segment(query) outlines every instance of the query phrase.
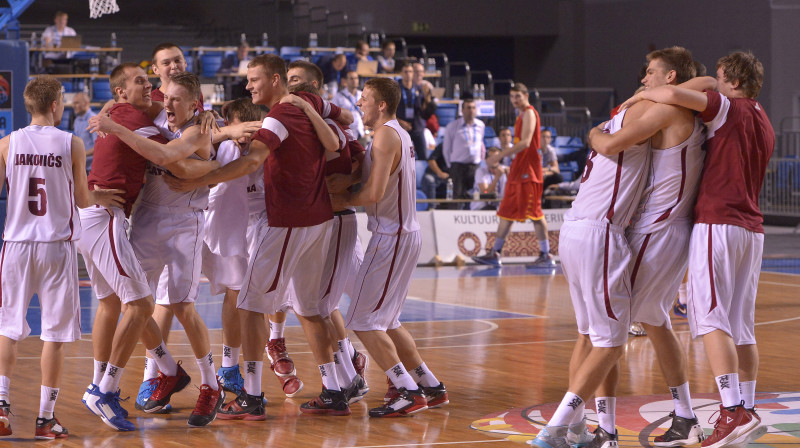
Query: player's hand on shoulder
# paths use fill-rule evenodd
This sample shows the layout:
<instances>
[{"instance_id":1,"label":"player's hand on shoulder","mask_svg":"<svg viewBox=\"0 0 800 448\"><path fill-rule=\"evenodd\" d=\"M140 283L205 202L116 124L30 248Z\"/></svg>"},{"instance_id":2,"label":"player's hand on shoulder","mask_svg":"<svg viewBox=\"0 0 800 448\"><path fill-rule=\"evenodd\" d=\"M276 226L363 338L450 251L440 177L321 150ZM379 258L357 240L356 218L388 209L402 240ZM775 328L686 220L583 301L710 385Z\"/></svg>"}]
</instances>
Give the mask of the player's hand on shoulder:
<instances>
[{"instance_id":1,"label":"player's hand on shoulder","mask_svg":"<svg viewBox=\"0 0 800 448\"><path fill-rule=\"evenodd\" d=\"M643 98L640 91L639 91L629 98L622 103L619 108L620 111L625 110L629 108L640 101L644 99Z\"/></svg>"},{"instance_id":2,"label":"player's hand on shoulder","mask_svg":"<svg viewBox=\"0 0 800 448\"><path fill-rule=\"evenodd\" d=\"M195 123L200 126L200 133L205 135L214 132L219 131L219 127L218 120L222 119L216 111L212 110L204 110L199 113L195 119Z\"/></svg>"},{"instance_id":3,"label":"player's hand on shoulder","mask_svg":"<svg viewBox=\"0 0 800 448\"><path fill-rule=\"evenodd\" d=\"M104 137L108 134L112 133L115 127L118 126L111 118L108 114L99 114L94 116L89 119L89 125L86 129L90 132L97 133L99 137Z\"/></svg>"},{"instance_id":4,"label":"player's hand on shoulder","mask_svg":"<svg viewBox=\"0 0 800 448\"><path fill-rule=\"evenodd\" d=\"M280 103L285 104L287 103L295 106L301 109L305 109L306 105L310 106L310 104L306 101L297 95L292 94L288 94L280 99Z\"/></svg>"},{"instance_id":5,"label":"player's hand on shoulder","mask_svg":"<svg viewBox=\"0 0 800 448\"><path fill-rule=\"evenodd\" d=\"M126 201L123 196L126 191L119 189L102 189L95 185L92 193L94 197L94 203L105 208L109 209L113 207L123 208Z\"/></svg>"},{"instance_id":6,"label":"player's hand on shoulder","mask_svg":"<svg viewBox=\"0 0 800 448\"><path fill-rule=\"evenodd\" d=\"M227 126L227 133L230 139L235 140L243 138L247 138L248 139L260 129L262 124L258 121L249 121Z\"/></svg>"}]
</instances>

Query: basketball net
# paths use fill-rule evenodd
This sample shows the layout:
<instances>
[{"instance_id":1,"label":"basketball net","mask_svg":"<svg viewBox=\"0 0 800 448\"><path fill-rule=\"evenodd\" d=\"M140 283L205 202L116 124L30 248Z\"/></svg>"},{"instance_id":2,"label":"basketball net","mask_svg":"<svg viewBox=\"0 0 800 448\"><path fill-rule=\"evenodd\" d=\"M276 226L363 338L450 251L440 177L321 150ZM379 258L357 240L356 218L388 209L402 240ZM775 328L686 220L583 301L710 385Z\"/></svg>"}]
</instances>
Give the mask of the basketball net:
<instances>
[{"instance_id":1,"label":"basketball net","mask_svg":"<svg viewBox=\"0 0 800 448\"><path fill-rule=\"evenodd\" d=\"M95 19L100 17L105 14L111 14L119 12L119 7L116 2L116 0L89 0L90 10L90 18Z\"/></svg>"}]
</instances>

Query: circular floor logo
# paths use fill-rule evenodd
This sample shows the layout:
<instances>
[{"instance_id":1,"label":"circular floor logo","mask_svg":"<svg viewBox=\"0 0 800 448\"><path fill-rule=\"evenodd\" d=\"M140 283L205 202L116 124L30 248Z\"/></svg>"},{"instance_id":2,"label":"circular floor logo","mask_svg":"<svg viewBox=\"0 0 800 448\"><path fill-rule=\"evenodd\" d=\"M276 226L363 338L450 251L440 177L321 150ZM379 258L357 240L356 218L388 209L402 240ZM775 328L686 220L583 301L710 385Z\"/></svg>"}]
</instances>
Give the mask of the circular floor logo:
<instances>
[{"instance_id":1,"label":"circular floor logo","mask_svg":"<svg viewBox=\"0 0 800 448\"><path fill-rule=\"evenodd\" d=\"M616 422L619 435L619 447L653 447L653 437L662 433L669 428L671 421L667 416L673 409L673 401L665 395L653 395L651 396L618 397L616 408ZM757 393L756 398L756 409L768 432L749 446L758 448L800 446L800 392L784 392L782 393ZM553 415L558 403L549 403L494 413L472 423L471 427L477 430L503 436L512 441L525 443L534 438L539 431ZM697 394L692 397L694 410L706 434L711 434L713 427L712 416L719 408L718 394ZM593 408L593 401L587 404L587 421L594 426L597 420Z\"/></svg>"}]
</instances>

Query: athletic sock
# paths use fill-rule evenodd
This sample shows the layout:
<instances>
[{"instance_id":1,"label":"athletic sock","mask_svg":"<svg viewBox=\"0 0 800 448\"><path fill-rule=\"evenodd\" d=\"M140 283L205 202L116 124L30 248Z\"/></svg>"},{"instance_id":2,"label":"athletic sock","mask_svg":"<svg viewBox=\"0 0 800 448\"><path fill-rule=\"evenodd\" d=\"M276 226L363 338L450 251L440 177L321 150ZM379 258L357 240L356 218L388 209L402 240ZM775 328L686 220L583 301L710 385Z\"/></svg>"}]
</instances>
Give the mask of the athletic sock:
<instances>
[{"instance_id":1,"label":"athletic sock","mask_svg":"<svg viewBox=\"0 0 800 448\"><path fill-rule=\"evenodd\" d=\"M107 361L99 361L95 359L94 362L94 367L92 384L98 385L102 378L105 372L107 364Z\"/></svg>"},{"instance_id":2,"label":"athletic sock","mask_svg":"<svg viewBox=\"0 0 800 448\"><path fill-rule=\"evenodd\" d=\"M695 417L694 413L692 409L690 392L688 381L676 387L669 387L673 399L675 414L679 417L690 419Z\"/></svg>"},{"instance_id":3,"label":"athletic sock","mask_svg":"<svg viewBox=\"0 0 800 448\"><path fill-rule=\"evenodd\" d=\"M285 321L279 323L269 320L270 334L270 340L278 339L283 338L284 333Z\"/></svg>"},{"instance_id":4,"label":"athletic sock","mask_svg":"<svg viewBox=\"0 0 800 448\"><path fill-rule=\"evenodd\" d=\"M0 400L5 400L3 401L9 402L10 387L10 378L6 376L0 376Z\"/></svg>"},{"instance_id":5,"label":"athletic sock","mask_svg":"<svg viewBox=\"0 0 800 448\"><path fill-rule=\"evenodd\" d=\"M546 237L544 240L538 240L539 244L541 253L545 254L549 254L550 250L550 246L549 241Z\"/></svg>"},{"instance_id":6,"label":"athletic sock","mask_svg":"<svg viewBox=\"0 0 800 448\"><path fill-rule=\"evenodd\" d=\"M331 390L340 390L338 379L336 372L335 362L330 362L322 365L318 365L319 370L322 378L323 388Z\"/></svg>"},{"instance_id":7,"label":"athletic sock","mask_svg":"<svg viewBox=\"0 0 800 448\"><path fill-rule=\"evenodd\" d=\"M262 391L261 385L263 362L261 361L244 361L244 388L247 394L259 396Z\"/></svg>"},{"instance_id":8,"label":"athletic sock","mask_svg":"<svg viewBox=\"0 0 800 448\"><path fill-rule=\"evenodd\" d=\"M169 351L166 347L163 341L160 345L151 350L147 349L147 354L154 360L157 366L158 370L167 376L176 376L178 369L178 367L176 362Z\"/></svg>"},{"instance_id":9,"label":"athletic sock","mask_svg":"<svg viewBox=\"0 0 800 448\"><path fill-rule=\"evenodd\" d=\"M212 354L210 351L206 356L196 359L201 375L201 383L210 386L214 390L218 390L218 385L216 377L216 372Z\"/></svg>"},{"instance_id":10,"label":"athletic sock","mask_svg":"<svg viewBox=\"0 0 800 448\"><path fill-rule=\"evenodd\" d=\"M686 305L687 303L687 289L688 283L686 282L682 282L679 287L679 290L678 303L682 305Z\"/></svg>"},{"instance_id":11,"label":"athletic sock","mask_svg":"<svg viewBox=\"0 0 800 448\"><path fill-rule=\"evenodd\" d=\"M421 365L415 368L411 371L409 373L415 381L416 383L420 384L425 387L434 387L439 385L440 383L429 368L428 368L424 362Z\"/></svg>"},{"instance_id":12,"label":"athletic sock","mask_svg":"<svg viewBox=\"0 0 800 448\"><path fill-rule=\"evenodd\" d=\"M106 371L98 386L101 393L116 392L119 388L120 381L124 368L112 365L109 363L107 366Z\"/></svg>"},{"instance_id":13,"label":"athletic sock","mask_svg":"<svg viewBox=\"0 0 800 448\"><path fill-rule=\"evenodd\" d=\"M610 434L615 434L615 411L616 397L595 397L596 411L598 418L598 426L600 427Z\"/></svg>"},{"instance_id":14,"label":"athletic sock","mask_svg":"<svg viewBox=\"0 0 800 448\"><path fill-rule=\"evenodd\" d=\"M155 361L152 357L147 357L146 355L145 361L145 365L143 373L143 382L150 380L158 376L158 366Z\"/></svg>"},{"instance_id":15,"label":"athletic sock","mask_svg":"<svg viewBox=\"0 0 800 448\"><path fill-rule=\"evenodd\" d=\"M355 368L353 364L352 355L348 352L346 340L342 340L337 342L339 349L338 354L341 367L339 373L340 379L344 379L347 383L347 386L355 378L356 374Z\"/></svg>"},{"instance_id":16,"label":"athletic sock","mask_svg":"<svg viewBox=\"0 0 800 448\"><path fill-rule=\"evenodd\" d=\"M739 382L739 387L741 398L744 402L745 408L749 409L753 409L755 404L754 399L756 387L756 381L749 381Z\"/></svg>"},{"instance_id":17,"label":"athletic sock","mask_svg":"<svg viewBox=\"0 0 800 448\"><path fill-rule=\"evenodd\" d=\"M397 364L385 372L394 386L397 388L404 388L407 390L417 390L419 387L411 376L406 370L402 363Z\"/></svg>"},{"instance_id":18,"label":"athletic sock","mask_svg":"<svg viewBox=\"0 0 800 448\"><path fill-rule=\"evenodd\" d=\"M581 426L585 426L584 420L585 408L585 403L581 403L575 410L575 413L570 423L570 430L572 430L572 427L580 424L584 424ZM577 429L583 429L582 428Z\"/></svg>"},{"instance_id":19,"label":"athletic sock","mask_svg":"<svg viewBox=\"0 0 800 448\"><path fill-rule=\"evenodd\" d=\"M223 345L222 367L225 368L229 367L238 366L238 364L241 347L234 347Z\"/></svg>"},{"instance_id":20,"label":"athletic sock","mask_svg":"<svg viewBox=\"0 0 800 448\"><path fill-rule=\"evenodd\" d=\"M55 405L60 389L58 388L53 388L41 385L40 400L39 418L52 419Z\"/></svg>"},{"instance_id":21,"label":"athletic sock","mask_svg":"<svg viewBox=\"0 0 800 448\"><path fill-rule=\"evenodd\" d=\"M504 245L505 241L505 238L500 238L496 237L494 243L492 250L498 254L500 254Z\"/></svg>"},{"instance_id":22,"label":"athletic sock","mask_svg":"<svg viewBox=\"0 0 800 448\"><path fill-rule=\"evenodd\" d=\"M346 352L348 356L352 359L355 355L355 349L352 344L349 338L345 338L344 340L338 341L341 349L341 345L343 341L344 342L346 346L347 351Z\"/></svg>"},{"instance_id":23,"label":"athletic sock","mask_svg":"<svg viewBox=\"0 0 800 448\"><path fill-rule=\"evenodd\" d=\"M567 392L555 412L553 416L548 423L547 426L567 426L572 422L577 411L584 402L585 401L572 392Z\"/></svg>"},{"instance_id":24,"label":"athletic sock","mask_svg":"<svg viewBox=\"0 0 800 448\"><path fill-rule=\"evenodd\" d=\"M334 362L333 362L336 372L336 376L338 388L342 390L348 387L350 383L344 370L340 352L337 351L333 353Z\"/></svg>"},{"instance_id":25,"label":"athletic sock","mask_svg":"<svg viewBox=\"0 0 800 448\"><path fill-rule=\"evenodd\" d=\"M739 388L738 373L731 373L714 377L720 393L722 403L724 407L733 407L741 404L741 396Z\"/></svg>"}]
</instances>

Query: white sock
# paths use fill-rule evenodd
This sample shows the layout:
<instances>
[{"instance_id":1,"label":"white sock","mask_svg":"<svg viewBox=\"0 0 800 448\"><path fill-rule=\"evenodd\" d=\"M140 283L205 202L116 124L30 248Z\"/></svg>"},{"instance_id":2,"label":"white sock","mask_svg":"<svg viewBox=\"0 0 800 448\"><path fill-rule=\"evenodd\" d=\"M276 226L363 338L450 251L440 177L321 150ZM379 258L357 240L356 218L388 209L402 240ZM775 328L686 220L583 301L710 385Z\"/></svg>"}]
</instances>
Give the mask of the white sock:
<instances>
[{"instance_id":1,"label":"white sock","mask_svg":"<svg viewBox=\"0 0 800 448\"><path fill-rule=\"evenodd\" d=\"M595 397L596 411L598 418L598 425L610 434L615 434L615 411L616 397Z\"/></svg>"},{"instance_id":2,"label":"white sock","mask_svg":"<svg viewBox=\"0 0 800 448\"><path fill-rule=\"evenodd\" d=\"M238 366L238 364L241 347L234 347L223 345L222 368Z\"/></svg>"},{"instance_id":3,"label":"white sock","mask_svg":"<svg viewBox=\"0 0 800 448\"><path fill-rule=\"evenodd\" d=\"M425 387L434 387L439 385L440 383L438 380L424 362L421 365L413 369L410 373L415 382Z\"/></svg>"},{"instance_id":4,"label":"white sock","mask_svg":"<svg viewBox=\"0 0 800 448\"><path fill-rule=\"evenodd\" d=\"M686 282L682 282L679 287L678 293L679 293L678 299L678 303L682 305L686 305L687 303L687 289L688 283Z\"/></svg>"},{"instance_id":5,"label":"white sock","mask_svg":"<svg viewBox=\"0 0 800 448\"><path fill-rule=\"evenodd\" d=\"M546 239L538 241L540 246L540 251L543 253L549 253L550 251L549 239L546 238Z\"/></svg>"},{"instance_id":6,"label":"white sock","mask_svg":"<svg viewBox=\"0 0 800 448\"><path fill-rule=\"evenodd\" d=\"M733 407L741 404L741 396L739 388L738 373L731 373L714 377L720 393L722 403L724 407Z\"/></svg>"},{"instance_id":7,"label":"white sock","mask_svg":"<svg viewBox=\"0 0 800 448\"><path fill-rule=\"evenodd\" d=\"M284 333L285 321L280 323L274 322L270 320L269 322L270 332L270 340L283 338Z\"/></svg>"},{"instance_id":8,"label":"white sock","mask_svg":"<svg viewBox=\"0 0 800 448\"><path fill-rule=\"evenodd\" d=\"M98 385L102 378L106 370L107 362L95 360L94 361L94 367L92 384Z\"/></svg>"},{"instance_id":9,"label":"white sock","mask_svg":"<svg viewBox=\"0 0 800 448\"><path fill-rule=\"evenodd\" d=\"M397 388L404 388L407 390L417 390L419 387L411 376L406 370L402 363L397 364L385 372L394 386Z\"/></svg>"},{"instance_id":10,"label":"white sock","mask_svg":"<svg viewBox=\"0 0 800 448\"><path fill-rule=\"evenodd\" d=\"M323 388L331 390L339 390L339 385L338 378L336 374L335 362L331 362L318 366L322 378Z\"/></svg>"},{"instance_id":11,"label":"white sock","mask_svg":"<svg viewBox=\"0 0 800 448\"><path fill-rule=\"evenodd\" d=\"M355 354L355 350L349 338L347 338L338 341L339 349L344 353L350 358L352 363L352 359Z\"/></svg>"},{"instance_id":12,"label":"white sock","mask_svg":"<svg viewBox=\"0 0 800 448\"><path fill-rule=\"evenodd\" d=\"M0 376L0 400L4 401L9 402L10 388L10 378L6 376Z\"/></svg>"},{"instance_id":13,"label":"white sock","mask_svg":"<svg viewBox=\"0 0 800 448\"><path fill-rule=\"evenodd\" d=\"M123 372L124 368L112 365L109 363L107 366L106 371L98 386L101 393L116 392L119 388L120 379Z\"/></svg>"},{"instance_id":14,"label":"white sock","mask_svg":"<svg viewBox=\"0 0 800 448\"><path fill-rule=\"evenodd\" d=\"M571 427L579 424L584 422L585 407L585 403L581 403L575 410L575 413L570 423Z\"/></svg>"},{"instance_id":15,"label":"white sock","mask_svg":"<svg viewBox=\"0 0 800 448\"><path fill-rule=\"evenodd\" d=\"M154 359L146 356L145 361L145 365L143 373L143 383L158 376L158 367Z\"/></svg>"},{"instance_id":16,"label":"white sock","mask_svg":"<svg viewBox=\"0 0 800 448\"><path fill-rule=\"evenodd\" d=\"M756 381L749 381L739 382L739 387L741 398L745 402L744 406L748 409L753 409L755 404L754 399L756 387Z\"/></svg>"},{"instance_id":17,"label":"white sock","mask_svg":"<svg viewBox=\"0 0 800 448\"><path fill-rule=\"evenodd\" d=\"M351 355L348 353L346 345L343 340L338 342L339 351L337 352L340 363L340 371L338 372L340 379L347 381L347 386L355 378L356 374Z\"/></svg>"},{"instance_id":18,"label":"white sock","mask_svg":"<svg viewBox=\"0 0 800 448\"><path fill-rule=\"evenodd\" d=\"M214 390L218 390L218 386L212 353L210 351L207 355L196 360L198 366L201 374L201 383L210 386Z\"/></svg>"},{"instance_id":19,"label":"white sock","mask_svg":"<svg viewBox=\"0 0 800 448\"><path fill-rule=\"evenodd\" d=\"M343 364L341 360L341 356L340 352L334 352L333 355L334 360L333 364L336 371L336 377L339 390L340 389L344 389L349 386L351 380L347 380L347 376L344 370Z\"/></svg>"},{"instance_id":20,"label":"white sock","mask_svg":"<svg viewBox=\"0 0 800 448\"><path fill-rule=\"evenodd\" d=\"M59 392L60 388L53 388L42 385L40 395L40 408L38 418L52 419L55 405Z\"/></svg>"},{"instance_id":21,"label":"white sock","mask_svg":"<svg viewBox=\"0 0 800 448\"><path fill-rule=\"evenodd\" d=\"M154 360L157 366L158 370L167 376L175 376L179 370L176 362L169 351L166 347L163 341L160 345L151 350L147 350L147 354Z\"/></svg>"},{"instance_id":22,"label":"white sock","mask_svg":"<svg viewBox=\"0 0 800 448\"><path fill-rule=\"evenodd\" d=\"M550 421L548 422L547 426L566 426L574 420L574 416L582 405L584 405L584 400L575 394L570 392L567 392L559 405Z\"/></svg>"},{"instance_id":23,"label":"white sock","mask_svg":"<svg viewBox=\"0 0 800 448\"><path fill-rule=\"evenodd\" d=\"M263 361L244 361L244 390L250 395L260 396L262 392L261 383L263 365Z\"/></svg>"},{"instance_id":24,"label":"white sock","mask_svg":"<svg viewBox=\"0 0 800 448\"><path fill-rule=\"evenodd\" d=\"M675 412L676 415L683 418L690 419L694 418L694 413L692 409L690 391L688 382L687 382L676 387L669 387L673 399Z\"/></svg>"}]
</instances>

